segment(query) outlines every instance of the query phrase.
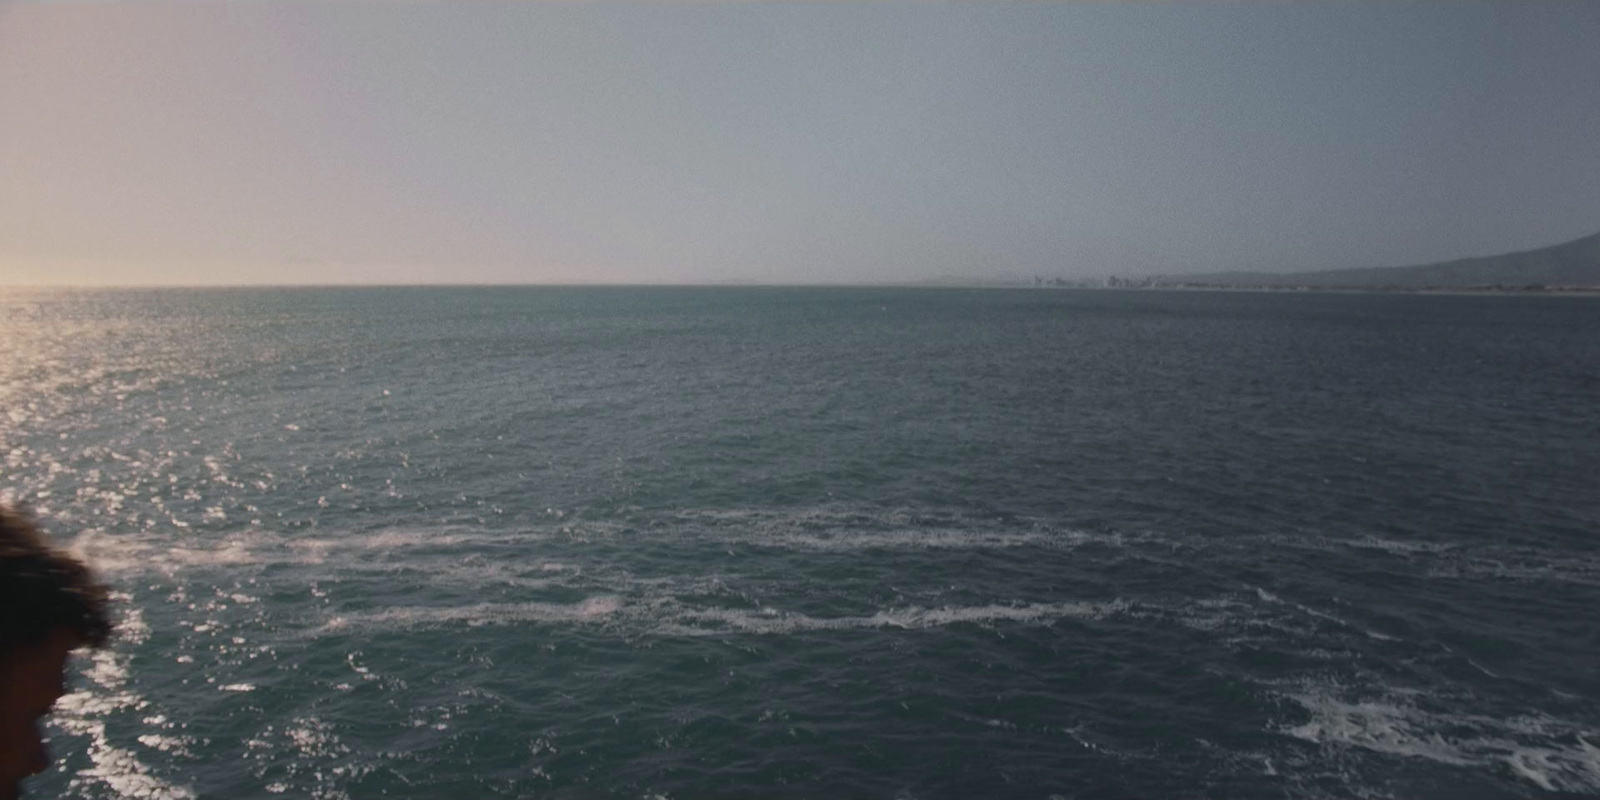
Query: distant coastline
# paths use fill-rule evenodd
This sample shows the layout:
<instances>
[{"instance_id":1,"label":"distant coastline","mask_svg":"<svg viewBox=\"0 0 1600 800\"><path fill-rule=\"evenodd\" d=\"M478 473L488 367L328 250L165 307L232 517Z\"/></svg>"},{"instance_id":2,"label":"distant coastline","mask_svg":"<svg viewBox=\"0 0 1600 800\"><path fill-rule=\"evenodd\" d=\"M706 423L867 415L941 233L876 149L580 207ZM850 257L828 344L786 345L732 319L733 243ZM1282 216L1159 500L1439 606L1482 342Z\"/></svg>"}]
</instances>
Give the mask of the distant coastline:
<instances>
[{"instance_id":1,"label":"distant coastline","mask_svg":"<svg viewBox=\"0 0 1600 800\"><path fill-rule=\"evenodd\" d=\"M1267 283L1257 284L1231 283L1212 283L1201 281L1171 281L1155 279L1114 279L1108 279L1106 288L1175 291L1210 291L1308 293L1375 293L1410 294L1600 296L1600 285L1576 285L1548 286L1540 284L1508 285L1504 284L1411 286L1392 284L1365 285L1361 284L1338 285Z\"/></svg>"},{"instance_id":2,"label":"distant coastline","mask_svg":"<svg viewBox=\"0 0 1600 800\"><path fill-rule=\"evenodd\" d=\"M1440 292L1486 294L1590 294L1600 291L1600 232L1551 246L1496 255L1409 266L1326 270L1298 273L1232 272L1189 275L1154 275L1136 279L1110 278L1108 284L1137 288L1216 289L1246 289L1288 291Z\"/></svg>"}]
</instances>

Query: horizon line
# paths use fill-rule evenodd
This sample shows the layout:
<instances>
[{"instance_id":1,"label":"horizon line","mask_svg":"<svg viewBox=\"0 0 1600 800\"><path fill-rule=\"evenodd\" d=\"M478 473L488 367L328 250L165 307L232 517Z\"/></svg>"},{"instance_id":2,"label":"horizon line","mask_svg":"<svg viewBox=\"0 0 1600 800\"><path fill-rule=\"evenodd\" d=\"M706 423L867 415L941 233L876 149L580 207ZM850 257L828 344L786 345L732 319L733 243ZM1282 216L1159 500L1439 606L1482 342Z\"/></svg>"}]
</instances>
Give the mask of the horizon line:
<instances>
[{"instance_id":1,"label":"horizon line","mask_svg":"<svg viewBox=\"0 0 1600 800\"><path fill-rule=\"evenodd\" d=\"M129 284L0 284L0 291L25 290L69 291L123 290L128 291L155 290L297 289L460 288L896 288L1033 288L1032 277L986 281L926 280L911 282L823 282L815 283L734 281L714 282L485 282L464 283L448 282L380 283L235 283L193 284L169 283ZM1104 279L1077 279L1080 284Z\"/></svg>"}]
</instances>

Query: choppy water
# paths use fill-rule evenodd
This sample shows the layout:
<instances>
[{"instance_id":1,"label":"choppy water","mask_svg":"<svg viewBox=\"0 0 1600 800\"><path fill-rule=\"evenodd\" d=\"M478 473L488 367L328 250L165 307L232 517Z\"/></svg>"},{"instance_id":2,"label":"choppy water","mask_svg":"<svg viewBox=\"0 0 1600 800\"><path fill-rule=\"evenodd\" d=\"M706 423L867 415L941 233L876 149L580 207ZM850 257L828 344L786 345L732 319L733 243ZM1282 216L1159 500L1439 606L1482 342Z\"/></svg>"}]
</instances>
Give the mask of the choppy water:
<instances>
[{"instance_id":1,"label":"choppy water","mask_svg":"<svg viewBox=\"0 0 1600 800\"><path fill-rule=\"evenodd\" d=\"M122 622L116 646L87 659L52 728L63 766L34 782L41 793L89 797L1003 797L1208 796L1527 797L1600 794L1600 304L1568 298L838 289L389 289L27 293L0 294L0 494L27 502L116 585Z\"/></svg>"}]
</instances>

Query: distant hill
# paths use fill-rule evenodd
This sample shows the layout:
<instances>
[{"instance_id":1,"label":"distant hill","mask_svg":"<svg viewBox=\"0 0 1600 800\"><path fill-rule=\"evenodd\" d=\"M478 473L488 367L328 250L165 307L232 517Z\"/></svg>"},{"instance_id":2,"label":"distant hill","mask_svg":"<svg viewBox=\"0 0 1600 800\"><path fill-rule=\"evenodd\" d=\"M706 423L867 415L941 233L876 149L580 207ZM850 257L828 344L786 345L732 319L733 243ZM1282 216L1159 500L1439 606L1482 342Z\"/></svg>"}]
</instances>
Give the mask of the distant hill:
<instances>
[{"instance_id":1,"label":"distant hill","mask_svg":"<svg viewBox=\"0 0 1600 800\"><path fill-rule=\"evenodd\" d=\"M1560 244L1520 252L1401 267L1340 269L1298 273L1234 272L1179 276L1158 276L1152 282L1166 284L1196 284L1216 286L1264 286L1442 288L1545 286L1550 287L1600 286L1600 233Z\"/></svg>"}]
</instances>

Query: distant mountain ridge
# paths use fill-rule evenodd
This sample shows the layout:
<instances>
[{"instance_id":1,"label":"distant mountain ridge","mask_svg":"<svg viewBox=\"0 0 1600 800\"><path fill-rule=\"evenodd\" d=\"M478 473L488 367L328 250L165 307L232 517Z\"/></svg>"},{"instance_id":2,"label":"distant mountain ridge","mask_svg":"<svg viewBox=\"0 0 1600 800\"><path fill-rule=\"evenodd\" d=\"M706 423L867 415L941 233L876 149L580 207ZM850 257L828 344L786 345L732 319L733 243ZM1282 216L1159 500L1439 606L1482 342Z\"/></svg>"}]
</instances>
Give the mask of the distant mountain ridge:
<instances>
[{"instance_id":1,"label":"distant mountain ridge","mask_svg":"<svg viewBox=\"0 0 1600 800\"><path fill-rule=\"evenodd\" d=\"M1468 258L1412 266L1326 270L1298 273L1230 272L1195 275L1168 275L1151 278L1156 283L1222 286L1263 286L1441 288L1503 287L1561 287L1600 286L1600 232L1557 245L1492 256Z\"/></svg>"}]
</instances>

